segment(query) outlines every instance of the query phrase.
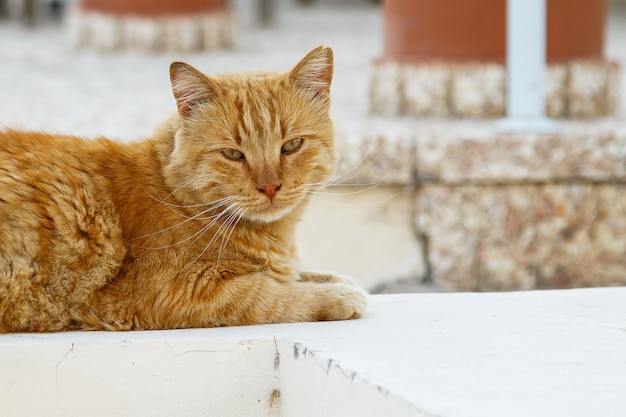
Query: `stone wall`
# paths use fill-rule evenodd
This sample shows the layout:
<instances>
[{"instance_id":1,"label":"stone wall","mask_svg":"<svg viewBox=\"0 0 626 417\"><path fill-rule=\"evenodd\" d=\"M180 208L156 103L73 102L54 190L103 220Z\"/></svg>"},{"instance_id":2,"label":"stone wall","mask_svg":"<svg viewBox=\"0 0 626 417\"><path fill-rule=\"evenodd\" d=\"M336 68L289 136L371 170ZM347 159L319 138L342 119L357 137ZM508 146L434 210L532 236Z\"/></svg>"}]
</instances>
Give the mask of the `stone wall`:
<instances>
[{"instance_id":1,"label":"stone wall","mask_svg":"<svg viewBox=\"0 0 626 417\"><path fill-rule=\"evenodd\" d=\"M430 261L434 277L441 287L456 290L497 290L576 287L626 284L626 203L623 199L626 189L622 184L582 184L574 182L570 184L553 183L530 185L480 185L454 186L438 185L421 187L416 197L418 215L415 222L428 236Z\"/></svg>"},{"instance_id":2,"label":"stone wall","mask_svg":"<svg viewBox=\"0 0 626 417\"><path fill-rule=\"evenodd\" d=\"M66 19L66 37L72 47L91 49L101 52L108 52L126 49L154 52L165 51L188 52L229 48L234 45L235 30L234 15L227 10L221 10L184 15L144 16L128 14L117 15L73 8Z\"/></svg>"},{"instance_id":3,"label":"stone wall","mask_svg":"<svg viewBox=\"0 0 626 417\"><path fill-rule=\"evenodd\" d=\"M407 225L415 230L424 255L425 273L439 288L454 290L498 290L626 285L626 125L615 121L563 122L557 134L550 135L510 134L499 132L492 121L447 121L389 122L362 126L360 138L341 136L340 147L344 160L344 169L353 172L347 182L389 184L404 184L413 190L413 224Z\"/></svg>"},{"instance_id":4,"label":"stone wall","mask_svg":"<svg viewBox=\"0 0 626 417\"><path fill-rule=\"evenodd\" d=\"M400 63L383 61L372 65L369 92L372 113L384 115L399 115L419 117L429 116L444 117L500 117L506 114L506 66L500 63L482 63L478 62L452 63L448 62ZM618 101L618 82L619 66L616 62L596 60L576 60L549 64L545 76L546 112L548 116L556 118L572 118L604 116L615 113Z\"/></svg>"}]
</instances>

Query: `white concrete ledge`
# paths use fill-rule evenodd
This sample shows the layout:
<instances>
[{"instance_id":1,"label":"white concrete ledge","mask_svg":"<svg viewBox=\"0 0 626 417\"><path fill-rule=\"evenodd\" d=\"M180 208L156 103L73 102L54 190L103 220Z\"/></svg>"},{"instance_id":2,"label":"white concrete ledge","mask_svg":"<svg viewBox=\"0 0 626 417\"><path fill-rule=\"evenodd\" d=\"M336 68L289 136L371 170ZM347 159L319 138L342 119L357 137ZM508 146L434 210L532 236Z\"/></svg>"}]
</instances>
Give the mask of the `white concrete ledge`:
<instances>
[{"instance_id":1,"label":"white concrete ledge","mask_svg":"<svg viewBox=\"0 0 626 417\"><path fill-rule=\"evenodd\" d=\"M266 416L443 416L447 417L494 416L623 416L626 409L626 288L479 294L469 293L371 296L371 308L364 319L355 321L153 332L107 333L18 334L0 336L0 415L5 416Z\"/></svg>"}]
</instances>

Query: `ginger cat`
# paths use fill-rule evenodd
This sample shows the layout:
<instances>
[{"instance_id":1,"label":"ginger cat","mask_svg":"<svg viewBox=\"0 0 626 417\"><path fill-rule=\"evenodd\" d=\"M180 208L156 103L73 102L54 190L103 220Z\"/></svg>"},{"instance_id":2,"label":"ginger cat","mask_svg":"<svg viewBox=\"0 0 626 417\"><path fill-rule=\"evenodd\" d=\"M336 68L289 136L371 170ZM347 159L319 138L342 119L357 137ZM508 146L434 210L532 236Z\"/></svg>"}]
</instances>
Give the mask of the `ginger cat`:
<instances>
[{"instance_id":1,"label":"ginger cat","mask_svg":"<svg viewBox=\"0 0 626 417\"><path fill-rule=\"evenodd\" d=\"M351 280L331 275L297 272L293 230L311 193L327 184L336 163L333 127L329 114L333 56L330 48L320 47L312 51L287 74L253 73L207 77L187 64L174 62L169 69L178 113L161 126L153 138L140 143L124 144L104 139L93 140L18 131L0 132L0 332L43 332L79 329L108 330L164 329L360 318L366 308L366 294Z\"/></svg>"}]
</instances>

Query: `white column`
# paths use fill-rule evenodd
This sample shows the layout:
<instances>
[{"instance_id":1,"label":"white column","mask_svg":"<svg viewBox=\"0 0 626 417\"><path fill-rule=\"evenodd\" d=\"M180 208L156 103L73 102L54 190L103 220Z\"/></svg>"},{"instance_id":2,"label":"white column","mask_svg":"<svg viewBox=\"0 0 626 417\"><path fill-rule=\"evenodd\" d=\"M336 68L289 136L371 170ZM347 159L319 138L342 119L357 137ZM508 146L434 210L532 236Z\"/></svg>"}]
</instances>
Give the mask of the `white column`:
<instances>
[{"instance_id":1,"label":"white column","mask_svg":"<svg viewBox=\"0 0 626 417\"><path fill-rule=\"evenodd\" d=\"M556 130L556 123L546 118L545 113L546 104L545 95L546 51L546 0L507 0L507 118L502 120L498 121L498 129L505 131L518 131L548 133Z\"/></svg>"}]
</instances>

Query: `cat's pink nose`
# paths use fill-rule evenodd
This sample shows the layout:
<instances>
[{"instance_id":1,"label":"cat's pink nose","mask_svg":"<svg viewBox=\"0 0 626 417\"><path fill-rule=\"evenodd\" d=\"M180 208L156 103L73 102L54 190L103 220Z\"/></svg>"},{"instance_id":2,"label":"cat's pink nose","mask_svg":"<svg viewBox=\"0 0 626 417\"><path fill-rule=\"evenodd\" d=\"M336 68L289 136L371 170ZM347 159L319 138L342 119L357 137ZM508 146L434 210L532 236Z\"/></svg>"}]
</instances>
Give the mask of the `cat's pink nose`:
<instances>
[{"instance_id":1,"label":"cat's pink nose","mask_svg":"<svg viewBox=\"0 0 626 417\"><path fill-rule=\"evenodd\" d=\"M273 201L275 197L277 192L281 189L281 184L268 184L262 186L258 188L260 192L264 193L268 197L271 202Z\"/></svg>"}]
</instances>

